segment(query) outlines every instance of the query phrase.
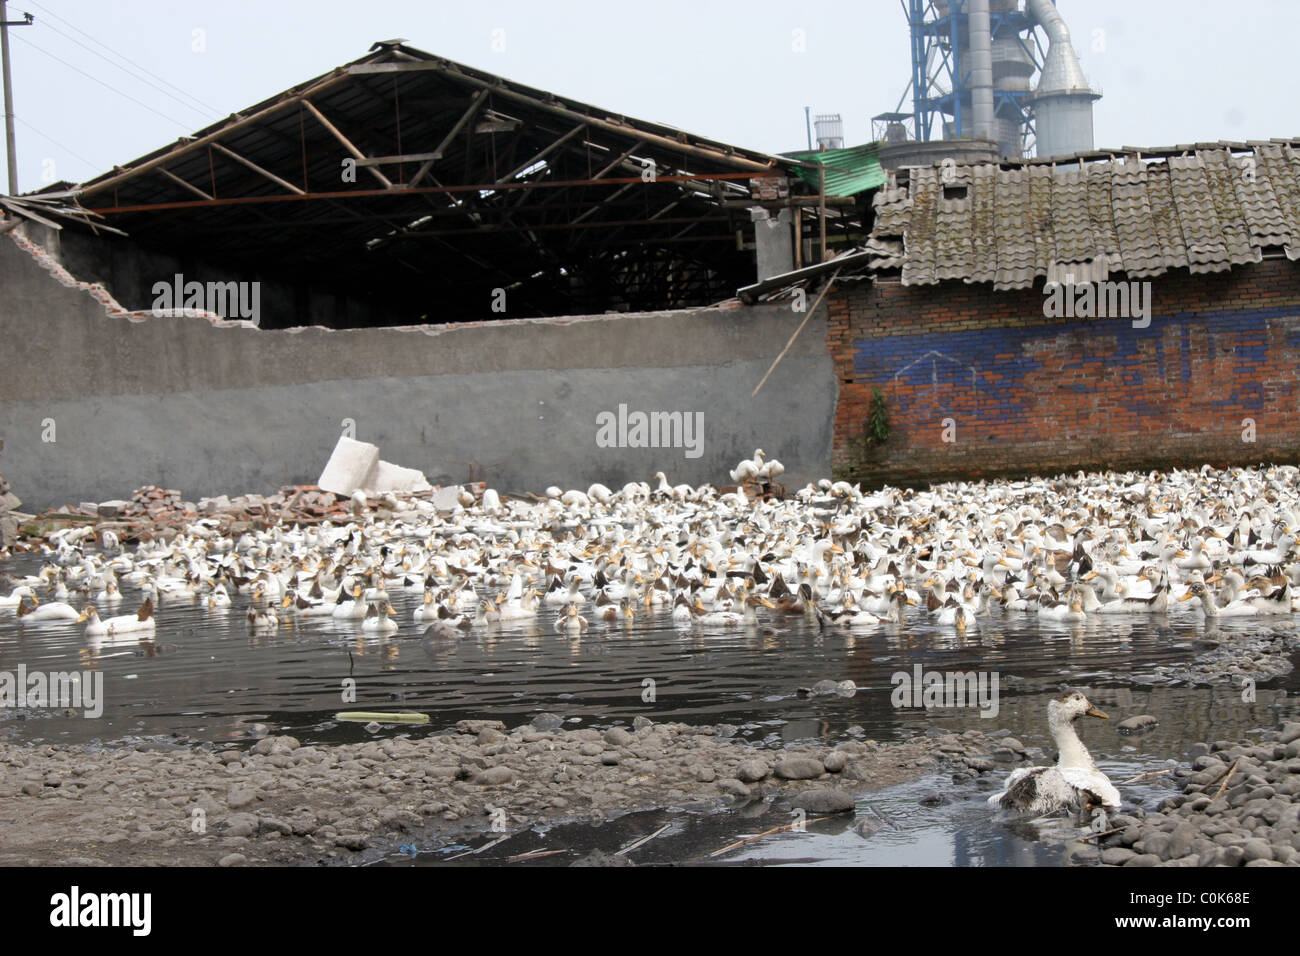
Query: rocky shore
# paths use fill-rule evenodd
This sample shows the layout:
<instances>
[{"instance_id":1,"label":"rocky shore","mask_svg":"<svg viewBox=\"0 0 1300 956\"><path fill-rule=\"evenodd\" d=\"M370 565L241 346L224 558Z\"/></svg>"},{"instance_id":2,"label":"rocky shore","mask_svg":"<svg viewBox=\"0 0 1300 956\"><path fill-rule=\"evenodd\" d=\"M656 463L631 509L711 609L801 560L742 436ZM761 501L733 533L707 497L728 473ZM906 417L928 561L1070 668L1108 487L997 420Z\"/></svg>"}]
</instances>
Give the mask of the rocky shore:
<instances>
[{"instance_id":1,"label":"rocky shore","mask_svg":"<svg viewBox=\"0 0 1300 956\"><path fill-rule=\"evenodd\" d=\"M8 824L0 855L1 865L205 865L354 863L389 855L403 842L427 846L550 822L601 821L625 812L676 806L738 805L779 796L810 814L853 813L854 795L917 778L931 769L970 775L991 767L1007 743L974 731L885 743L863 740L779 750L764 749L735 738L729 725L697 727L637 719L632 727L564 730L555 715L545 715L509 731L497 720L465 720L441 734L409 739L388 730L361 744L306 746L290 736L269 736L238 750L160 741L102 748L40 746L0 743L0 816Z\"/></svg>"},{"instance_id":2,"label":"rocky shore","mask_svg":"<svg viewBox=\"0 0 1300 956\"><path fill-rule=\"evenodd\" d=\"M1153 812L1141 808L1111 816L1099 846L1078 846L1071 852L1072 862L1117 866L1300 866L1300 722L1282 724L1259 741L1197 743L1188 749L1192 762L1173 771L1182 791L1162 800Z\"/></svg>"},{"instance_id":3,"label":"rocky shore","mask_svg":"<svg viewBox=\"0 0 1300 956\"><path fill-rule=\"evenodd\" d=\"M1239 688L1248 679L1258 684L1289 673L1294 669L1291 658L1300 648L1300 637L1291 622L1267 630L1227 633L1216 627L1208 627L1195 643L1196 655L1193 660L1175 665L1156 665L1147 672L1132 675L1128 678L1137 686L1181 685L1217 685L1226 681Z\"/></svg>"}]
</instances>

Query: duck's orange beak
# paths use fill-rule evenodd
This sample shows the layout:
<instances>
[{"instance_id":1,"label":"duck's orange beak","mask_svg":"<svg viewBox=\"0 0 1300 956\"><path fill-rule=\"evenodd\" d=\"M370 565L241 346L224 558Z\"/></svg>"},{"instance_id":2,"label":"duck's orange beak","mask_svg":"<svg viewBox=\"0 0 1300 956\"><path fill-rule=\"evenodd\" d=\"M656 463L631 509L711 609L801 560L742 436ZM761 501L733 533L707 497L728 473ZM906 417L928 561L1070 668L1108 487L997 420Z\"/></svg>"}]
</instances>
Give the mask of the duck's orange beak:
<instances>
[{"instance_id":1,"label":"duck's orange beak","mask_svg":"<svg viewBox=\"0 0 1300 956\"><path fill-rule=\"evenodd\" d=\"M1108 715L1098 709L1094 706L1090 705L1088 710L1085 711L1085 715L1102 719L1109 719Z\"/></svg>"}]
</instances>

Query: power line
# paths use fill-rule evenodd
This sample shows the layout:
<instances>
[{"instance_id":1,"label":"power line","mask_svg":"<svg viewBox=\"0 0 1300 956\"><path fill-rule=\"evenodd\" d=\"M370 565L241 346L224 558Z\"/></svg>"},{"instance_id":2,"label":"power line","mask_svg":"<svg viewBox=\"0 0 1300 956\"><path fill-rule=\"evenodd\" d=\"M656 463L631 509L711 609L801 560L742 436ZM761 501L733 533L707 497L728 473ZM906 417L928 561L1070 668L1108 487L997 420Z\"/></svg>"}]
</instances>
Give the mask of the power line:
<instances>
[{"instance_id":1,"label":"power line","mask_svg":"<svg viewBox=\"0 0 1300 956\"><path fill-rule=\"evenodd\" d=\"M148 104L126 93L106 82L84 71L65 60L47 51L28 40L23 40L27 45L76 72L152 112L156 115L178 125L187 131L192 130L192 124L178 120L153 108Z\"/></svg>"},{"instance_id":2,"label":"power line","mask_svg":"<svg viewBox=\"0 0 1300 956\"><path fill-rule=\"evenodd\" d=\"M196 97L160 76L135 63L132 59L118 52L79 28L75 25L32 0L27 1L34 6L130 65L134 69L172 89L198 104L213 117L220 117L221 113L218 109ZM186 103L168 91L136 75L75 38L46 22L48 28L80 46L140 82L144 82L190 109L199 109L189 103Z\"/></svg>"},{"instance_id":3,"label":"power line","mask_svg":"<svg viewBox=\"0 0 1300 956\"><path fill-rule=\"evenodd\" d=\"M209 108L196 106L187 102L159 85L133 73L125 67L117 63L68 34L46 23L49 29L81 47L93 55L98 57L136 81L141 82L173 100L187 109L206 114L214 118L219 114Z\"/></svg>"},{"instance_id":4,"label":"power line","mask_svg":"<svg viewBox=\"0 0 1300 956\"><path fill-rule=\"evenodd\" d=\"M15 120L22 125L51 143L92 168L97 168L97 164L83 156L77 153L73 150L21 118L15 115Z\"/></svg>"}]
</instances>

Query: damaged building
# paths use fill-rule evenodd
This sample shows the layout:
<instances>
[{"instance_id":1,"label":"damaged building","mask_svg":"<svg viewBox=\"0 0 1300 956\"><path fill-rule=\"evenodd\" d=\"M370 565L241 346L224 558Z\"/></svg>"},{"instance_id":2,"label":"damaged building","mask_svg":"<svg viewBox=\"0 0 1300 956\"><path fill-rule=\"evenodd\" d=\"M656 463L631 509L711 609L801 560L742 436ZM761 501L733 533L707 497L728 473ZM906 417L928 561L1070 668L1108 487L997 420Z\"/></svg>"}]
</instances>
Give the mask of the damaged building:
<instances>
[{"instance_id":1,"label":"damaged building","mask_svg":"<svg viewBox=\"0 0 1300 956\"><path fill-rule=\"evenodd\" d=\"M394 462L420 469L436 484L487 479L506 489L643 478L662 469L680 481L709 482L763 442L778 446L796 477L819 478L829 460L834 393L831 363L816 334L803 338L756 400L749 396L788 336L788 307L741 305L734 291L767 271L785 271L865 238L868 196L825 195L817 162L743 149L537 90L394 42L92 180L9 199L0 256L3 321L35 360L16 364L0 385L0 431L9 439L11 479L37 507L93 496L122 495L146 479L197 495L315 480L340 433L375 444ZM597 416L620 407L704 416L703 455L674 448L603 448L595 442Z\"/></svg>"},{"instance_id":2,"label":"damaged building","mask_svg":"<svg viewBox=\"0 0 1300 956\"><path fill-rule=\"evenodd\" d=\"M92 180L0 200L0 323L23 350L0 381L0 426L7 476L31 508L124 495L145 481L200 497L314 482L342 434L441 485L482 480L509 492L646 479L662 469L672 482L721 484L734 463L760 447L784 461L790 486L835 474L872 483L1102 467L1293 460L1299 447L1300 140L1095 151L1040 160L988 155L962 139L905 167L878 144L770 156L567 99L393 43ZM610 442L598 424L634 413L701 424L691 441ZM1141 282L1120 316L1052 307L1061 291ZM863 440L875 393L889 416L885 443Z\"/></svg>"}]
</instances>

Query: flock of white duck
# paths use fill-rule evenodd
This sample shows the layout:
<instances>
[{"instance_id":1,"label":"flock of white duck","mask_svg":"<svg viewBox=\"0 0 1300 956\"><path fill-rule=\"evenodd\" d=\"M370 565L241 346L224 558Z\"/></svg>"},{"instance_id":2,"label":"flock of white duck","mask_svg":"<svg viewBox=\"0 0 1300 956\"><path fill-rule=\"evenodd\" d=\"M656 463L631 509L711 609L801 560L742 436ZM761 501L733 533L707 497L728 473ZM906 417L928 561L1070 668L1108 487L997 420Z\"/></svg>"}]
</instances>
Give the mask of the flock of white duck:
<instances>
[{"instance_id":1,"label":"flock of white duck","mask_svg":"<svg viewBox=\"0 0 1300 956\"><path fill-rule=\"evenodd\" d=\"M272 632L290 618L350 620L362 631L390 633L400 629L390 594L409 591L423 595L413 617L426 640L449 640L502 622L538 620L572 636L599 624L662 615L683 628L755 627L762 614L773 620L802 615L826 628L899 628L921 618L965 636L992 615L1034 615L1045 621L1076 622L1119 615L1161 615L1189 605L1207 619L1285 616L1300 608L1300 555L1297 551L1297 468L1215 470L1208 468L1162 473L1090 473L1015 481L958 482L923 491L888 489L870 494L844 482L811 483L784 500L750 500L744 492L669 483L663 473L616 490L602 486L507 499L490 489L446 514L419 498L385 500L392 517L381 520L362 507L348 523L270 528L233 537L222 534L215 520L199 519L170 541L123 549L111 539L98 548L86 529L53 535L38 574L0 581L0 606L25 622L83 623L90 636L150 632L170 605L200 603L215 612L231 609L238 594L252 632ZM730 473L733 480L771 482L785 470L760 450ZM119 605L127 588L138 589L144 601L134 613L101 617L100 608Z\"/></svg>"}]
</instances>

